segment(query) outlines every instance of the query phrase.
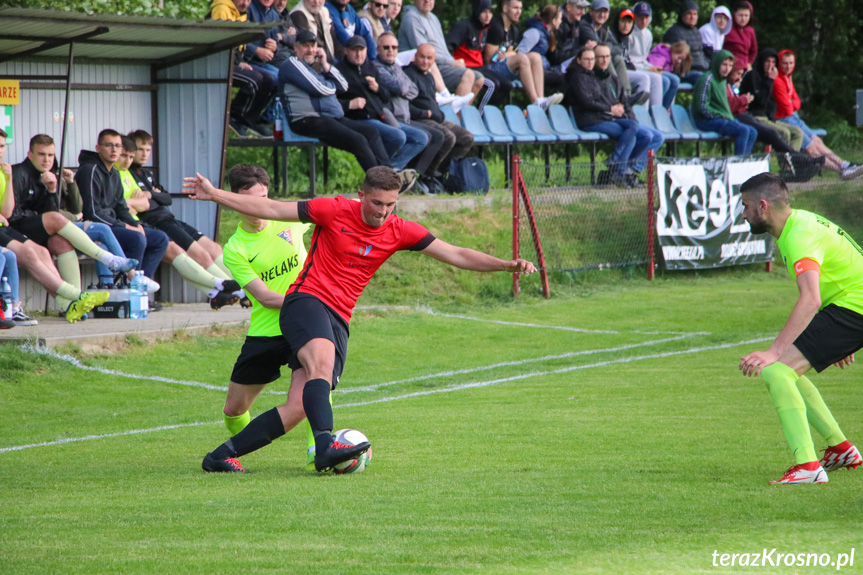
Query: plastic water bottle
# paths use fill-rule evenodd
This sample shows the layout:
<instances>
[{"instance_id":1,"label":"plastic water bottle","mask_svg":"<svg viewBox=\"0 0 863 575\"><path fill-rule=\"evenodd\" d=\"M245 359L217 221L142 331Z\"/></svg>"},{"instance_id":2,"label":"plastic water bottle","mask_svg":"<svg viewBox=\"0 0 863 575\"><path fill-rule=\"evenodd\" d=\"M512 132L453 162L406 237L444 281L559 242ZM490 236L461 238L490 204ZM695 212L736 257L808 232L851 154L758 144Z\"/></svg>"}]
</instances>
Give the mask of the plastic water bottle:
<instances>
[{"instance_id":1,"label":"plastic water bottle","mask_svg":"<svg viewBox=\"0 0 863 575\"><path fill-rule=\"evenodd\" d=\"M7 316L10 317L13 309L14 303L12 291L11 287L8 281L6 276L2 276L2 283L0 283L0 296L4 300L5 304L5 310L7 310Z\"/></svg>"},{"instance_id":2,"label":"plastic water bottle","mask_svg":"<svg viewBox=\"0 0 863 575\"><path fill-rule=\"evenodd\" d=\"M274 104L274 115L275 119L274 121L273 136L275 140L284 140L284 125L285 117L283 108L280 99L276 97Z\"/></svg>"},{"instance_id":3,"label":"plastic water bottle","mask_svg":"<svg viewBox=\"0 0 863 575\"><path fill-rule=\"evenodd\" d=\"M142 319L148 317L149 303L147 289L147 284L142 280L142 276L139 272L132 280L130 286L130 319Z\"/></svg>"}]
</instances>

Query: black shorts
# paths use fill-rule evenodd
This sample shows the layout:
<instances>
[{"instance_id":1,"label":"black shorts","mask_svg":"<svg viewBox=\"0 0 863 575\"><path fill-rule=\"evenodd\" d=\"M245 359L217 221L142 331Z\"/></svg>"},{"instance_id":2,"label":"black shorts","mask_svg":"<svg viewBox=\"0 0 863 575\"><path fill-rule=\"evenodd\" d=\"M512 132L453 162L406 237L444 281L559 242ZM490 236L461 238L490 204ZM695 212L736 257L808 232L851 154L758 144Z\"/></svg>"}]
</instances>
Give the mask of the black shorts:
<instances>
[{"instance_id":1,"label":"black shorts","mask_svg":"<svg viewBox=\"0 0 863 575\"><path fill-rule=\"evenodd\" d=\"M149 227L163 231L167 236L185 251L187 251L200 235L193 237L184 226L190 227L176 219L165 207L158 211L167 213L160 213L156 216L141 216L144 214L140 214L141 220Z\"/></svg>"},{"instance_id":2,"label":"black shorts","mask_svg":"<svg viewBox=\"0 0 863 575\"><path fill-rule=\"evenodd\" d=\"M291 353L290 347L283 336L247 336L232 372L231 381L242 385L267 384L277 380L281 377L280 367L288 363Z\"/></svg>"},{"instance_id":3,"label":"black shorts","mask_svg":"<svg viewBox=\"0 0 863 575\"><path fill-rule=\"evenodd\" d=\"M29 216L17 219L13 223L9 223L13 228L23 234L36 243L46 247L49 239L52 236L45 230L42 219L42 215L36 215L34 216Z\"/></svg>"},{"instance_id":4,"label":"black shorts","mask_svg":"<svg viewBox=\"0 0 863 575\"><path fill-rule=\"evenodd\" d=\"M795 341L794 345L802 354L812 366L819 373L834 363L863 348L863 315L846 308L831 303L817 313L807 327Z\"/></svg>"},{"instance_id":5,"label":"black shorts","mask_svg":"<svg viewBox=\"0 0 863 575\"><path fill-rule=\"evenodd\" d=\"M29 239L27 236L16 230L7 226L0 226L0 247L7 247L11 241L17 241L23 243Z\"/></svg>"},{"instance_id":6,"label":"black shorts","mask_svg":"<svg viewBox=\"0 0 863 575\"><path fill-rule=\"evenodd\" d=\"M288 364L293 370L302 367L295 353L312 339L323 338L332 341L335 346L334 368L331 384L334 389L337 385L345 365L349 333L348 326L338 314L312 294L292 293L286 296L280 314L280 327L283 335L292 351Z\"/></svg>"}]
</instances>

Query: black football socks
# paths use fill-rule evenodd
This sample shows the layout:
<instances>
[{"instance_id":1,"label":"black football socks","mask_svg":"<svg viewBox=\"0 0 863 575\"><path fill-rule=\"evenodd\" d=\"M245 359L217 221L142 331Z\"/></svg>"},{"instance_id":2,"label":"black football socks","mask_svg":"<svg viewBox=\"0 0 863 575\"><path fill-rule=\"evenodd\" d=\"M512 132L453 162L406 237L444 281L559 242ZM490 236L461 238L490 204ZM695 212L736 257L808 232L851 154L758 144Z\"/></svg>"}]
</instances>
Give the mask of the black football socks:
<instances>
[{"instance_id":1,"label":"black football socks","mask_svg":"<svg viewBox=\"0 0 863 575\"><path fill-rule=\"evenodd\" d=\"M239 457L257 450L265 446L285 434L284 427L277 408L273 408L258 416L254 419L241 431L212 452L212 456L216 459L223 459Z\"/></svg>"},{"instance_id":2,"label":"black football socks","mask_svg":"<svg viewBox=\"0 0 863 575\"><path fill-rule=\"evenodd\" d=\"M332 407L329 401L330 391L330 383L323 379L313 379L306 382L303 393L303 406L311 429L315 438L316 452L320 454L327 450L332 442L333 418Z\"/></svg>"}]
</instances>

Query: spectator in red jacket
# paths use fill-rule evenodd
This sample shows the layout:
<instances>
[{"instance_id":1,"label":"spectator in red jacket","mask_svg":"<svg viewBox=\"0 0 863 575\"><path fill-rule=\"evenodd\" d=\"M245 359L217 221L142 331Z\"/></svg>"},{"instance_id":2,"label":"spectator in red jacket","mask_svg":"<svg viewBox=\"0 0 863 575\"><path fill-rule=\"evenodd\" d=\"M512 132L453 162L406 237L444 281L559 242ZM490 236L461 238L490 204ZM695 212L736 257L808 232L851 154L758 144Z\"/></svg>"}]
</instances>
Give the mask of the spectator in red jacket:
<instances>
[{"instance_id":1,"label":"spectator in red jacket","mask_svg":"<svg viewBox=\"0 0 863 575\"><path fill-rule=\"evenodd\" d=\"M808 126L798 115L801 106L801 102L793 83L792 78L796 63L796 58L794 52L790 50L781 50L779 54L779 73L773 84L773 95L777 107L776 120L800 128L804 133L803 150L812 157L825 156L824 168L838 172L843 180L852 179L863 176L863 166L854 165L844 160L827 147L821 139Z\"/></svg>"},{"instance_id":2,"label":"spectator in red jacket","mask_svg":"<svg viewBox=\"0 0 863 575\"><path fill-rule=\"evenodd\" d=\"M733 25L731 30L725 37L723 48L734 54L736 65L740 65L746 71L751 70L758 53L758 46L755 32L751 24L753 9L751 4L745 0L740 0L733 5L732 10Z\"/></svg>"}]
</instances>

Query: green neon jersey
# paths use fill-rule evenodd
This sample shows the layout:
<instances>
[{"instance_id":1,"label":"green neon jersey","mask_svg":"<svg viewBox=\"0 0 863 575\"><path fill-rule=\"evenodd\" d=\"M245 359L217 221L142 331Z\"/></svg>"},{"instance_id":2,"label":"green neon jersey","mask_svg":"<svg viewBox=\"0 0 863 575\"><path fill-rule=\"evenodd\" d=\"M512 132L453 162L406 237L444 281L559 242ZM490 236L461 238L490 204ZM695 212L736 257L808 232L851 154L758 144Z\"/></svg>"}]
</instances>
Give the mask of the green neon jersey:
<instances>
[{"instance_id":1,"label":"green neon jersey","mask_svg":"<svg viewBox=\"0 0 863 575\"><path fill-rule=\"evenodd\" d=\"M129 170L122 170L117 168L123 188L124 198L127 199L131 198L134 192L140 189L136 181ZM132 217L137 221L139 219L137 215L131 212Z\"/></svg>"},{"instance_id":2,"label":"green neon jersey","mask_svg":"<svg viewBox=\"0 0 863 575\"><path fill-rule=\"evenodd\" d=\"M303 235L310 224L291 222L276 222L270 221L262 231L255 233L246 232L239 224L237 230L224 247L224 261L236 281L244 287L256 278L260 278L270 290L284 295L303 267L306 257L306 251L303 241ZM271 309L263 306L247 290L247 295L253 304L248 336L281 336L279 321L280 309Z\"/></svg>"},{"instance_id":3,"label":"green neon jersey","mask_svg":"<svg viewBox=\"0 0 863 575\"><path fill-rule=\"evenodd\" d=\"M835 224L819 215L803 210L792 210L792 214L787 221L777 242L789 273L795 278L809 267L811 261L817 263L820 269L819 287L823 307L832 303L863 315L863 250L854 240Z\"/></svg>"}]
</instances>

